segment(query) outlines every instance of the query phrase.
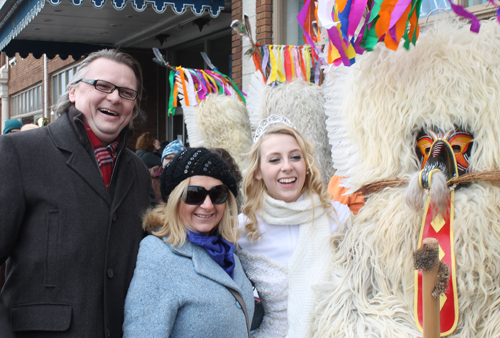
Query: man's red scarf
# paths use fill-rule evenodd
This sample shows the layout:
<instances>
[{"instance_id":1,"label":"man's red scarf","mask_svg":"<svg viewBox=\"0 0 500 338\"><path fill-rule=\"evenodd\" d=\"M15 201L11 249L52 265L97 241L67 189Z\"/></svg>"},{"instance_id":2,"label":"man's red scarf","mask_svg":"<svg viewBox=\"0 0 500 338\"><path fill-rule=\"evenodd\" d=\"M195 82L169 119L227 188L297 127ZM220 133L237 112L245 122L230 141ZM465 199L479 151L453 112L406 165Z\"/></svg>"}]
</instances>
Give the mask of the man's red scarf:
<instances>
[{"instance_id":1,"label":"man's red scarf","mask_svg":"<svg viewBox=\"0 0 500 338\"><path fill-rule=\"evenodd\" d=\"M111 179L113 169L115 160L117 155L117 148L119 144L120 137L118 136L115 141L111 142L108 146L104 146L91 129L90 127L85 124L85 127L95 154L101 173L104 182L107 190L109 190L109 186Z\"/></svg>"}]
</instances>

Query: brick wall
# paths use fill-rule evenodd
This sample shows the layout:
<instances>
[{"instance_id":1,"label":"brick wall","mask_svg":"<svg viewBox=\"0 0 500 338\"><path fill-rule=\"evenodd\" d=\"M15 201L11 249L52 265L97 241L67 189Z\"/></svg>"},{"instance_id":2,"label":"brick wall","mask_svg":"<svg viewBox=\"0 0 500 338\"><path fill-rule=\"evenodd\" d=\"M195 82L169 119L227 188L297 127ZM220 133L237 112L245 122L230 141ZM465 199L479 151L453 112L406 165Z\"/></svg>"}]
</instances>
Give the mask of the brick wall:
<instances>
[{"instance_id":1,"label":"brick wall","mask_svg":"<svg viewBox=\"0 0 500 338\"><path fill-rule=\"evenodd\" d=\"M272 44L272 0L257 0L256 10L257 16L256 25L257 29L256 34L257 34L256 38L259 43L264 44Z\"/></svg>"},{"instance_id":2,"label":"brick wall","mask_svg":"<svg viewBox=\"0 0 500 338\"><path fill-rule=\"evenodd\" d=\"M252 28L254 35L254 42L262 44L272 44L272 14L273 0L232 0L232 19L241 21L244 13L250 16L250 21L256 20L252 24ZM232 39L232 61L233 59L232 76L234 81L243 91L248 91L249 79L255 69L251 57L242 54L251 46L244 39L235 32L233 32Z\"/></svg>"},{"instance_id":3,"label":"brick wall","mask_svg":"<svg viewBox=\"0 0 500 338\"><path fill-rule=\"evenodd\" d=\"M35 85L43 83L44 70L43 67L43 56L39 59L34 58L31 53L27 58L22 58L16 53L16 63L10 68L9 81L9 96L15 95ZM53 59L48 59L47 62L48 82L47 87L48 108L50 114L50 107L57 102L52 102L52 76L53 74L70 65L75 63L74 59L70 56L65 60L63 60L57 56ZM42 107L45 105L43 93L43 86L42 89Z\"/></svg>"},{"instance_id":4,"label":"brick wall","mask_svg":"<svg viewBox=\"0 0 500 338\"><path fill-rule=\"evenodd\" d=\"M43 58L37 59L30 54L27 58L23 59L16 53L16 63L11 65L13 66L10 68L9 81L9 96L13 95L30 87L35 84L41 83L43 78Z\"/></svg>"},{"instance_id":5,"label":"brick wall","mask_svg":"<svg viewBox=\"0 0 500 338\"><path fill-rule=\"evenodd\" d=\"M232 35L232 78L236 85L240 88L242 88L242 37L233 30ZM242 20L242 0L232 0L232 20Z\"/></svg>"}]
</instances>

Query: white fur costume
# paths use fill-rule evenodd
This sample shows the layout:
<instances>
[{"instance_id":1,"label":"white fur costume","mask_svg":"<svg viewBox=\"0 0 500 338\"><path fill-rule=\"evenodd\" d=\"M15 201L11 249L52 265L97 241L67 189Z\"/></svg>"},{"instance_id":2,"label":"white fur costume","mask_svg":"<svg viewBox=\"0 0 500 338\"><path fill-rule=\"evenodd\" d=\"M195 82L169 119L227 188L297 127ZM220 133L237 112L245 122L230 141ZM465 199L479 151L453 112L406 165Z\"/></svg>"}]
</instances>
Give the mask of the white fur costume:
<instances>
[{"instance_id":1,"label":"white fur costume","mask_svg":"<svg viewBox=\"0 0 500 338\"><path fill-rule=\"evenodd\" d=\"M409 177L420 170L414 150L416 133L423 127L438 126L446 130L456 125L468 127L475 139L469 166L472 171L500 169L500 147L498 141L500 125L500 26L495 22L484 22L478 35L471 33L468 26L460 27L456 24L441 24L428 32L422 33L415 48L393 52L379 45L374 52L365 54L349 69L332 69L326 80L326 103L330 141L334 148L333 156L340 175L349 177L347 183L355 189L378 180ZM332 268L331 282L317 288L321 300L316 310L317 315L313 328L317 337L422 337L416 326L414 316L414 274L412 253L416 250L424 210L414 210L404 203L408 186L387 188L370 196L357 216L352 217L332 242L336 252L336 263ZM456 330L448 337L500 337L500 187L493 183L474 183L455 191L454 244L460 316Z\"/></svg>"},{"instance_id":2,"label":"white fur costume","mask_svg":"<svg viewBox=\"0 0 500 338\"><path fill-rule=\"evenodd\" d=\"M191 147L222 148L229 152L242 171L248 166L248 153L252 144L250 125L247 112L244 104L239 101L235 93L230 96L213 94L209 95L196 106L185 106L184 101L181 101L183 108L184 119L186 124Z\"/></svg>"}]
</instances>

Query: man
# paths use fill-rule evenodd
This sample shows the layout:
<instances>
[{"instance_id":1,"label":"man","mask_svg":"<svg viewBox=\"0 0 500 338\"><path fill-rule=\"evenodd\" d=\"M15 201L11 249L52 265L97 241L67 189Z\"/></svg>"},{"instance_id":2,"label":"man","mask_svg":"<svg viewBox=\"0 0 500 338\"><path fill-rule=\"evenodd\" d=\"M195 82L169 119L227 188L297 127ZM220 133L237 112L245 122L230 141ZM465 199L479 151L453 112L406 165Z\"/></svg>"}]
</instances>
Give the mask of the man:
<instances>
[{"instance_id":1,"label":"man","mask_svg":"<svg viewBox=\"0 0 500 338\"><path fill-rule=\"evenodd\" d=\"M0 264L7 260L7 278L1 293L12 327L18 337L121 337L125 296L134 271L139 244L144 235L141 225L141 215L149 205L150 176L142 161L125 146L131 134L130 124L140 113L142 74L138 63L128 55L114 50L103 50L92 54L82 63L70 84L68 93L60 99L55 111L62 116L48 126L29 132L0 137Z\"/></svg>"},{"instance_id":2,"label":"man","mask_svg":"<svg viewBox=\"0 0 500 338\"><path fill-rule=\"evenodd\" d=\"M23 126L23 124L18 120L15 119L12 119L5 121L5 124L3 132L4 136L6 134L12 133L19 132Z\"/></svg>"}]
</instances>

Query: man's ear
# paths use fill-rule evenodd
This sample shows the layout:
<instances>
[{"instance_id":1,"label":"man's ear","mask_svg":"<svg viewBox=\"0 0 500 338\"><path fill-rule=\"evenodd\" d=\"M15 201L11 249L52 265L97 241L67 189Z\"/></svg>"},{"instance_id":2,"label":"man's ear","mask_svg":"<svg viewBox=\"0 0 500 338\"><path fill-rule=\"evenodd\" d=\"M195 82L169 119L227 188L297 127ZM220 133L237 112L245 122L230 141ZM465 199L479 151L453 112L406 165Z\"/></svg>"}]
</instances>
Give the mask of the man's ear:
<instances>
[{"instance_id":1,"label":"man's ear","mask_svg":"<svg viewBox=\"0 0 500 338\"><path fill-rule=\"evenodd\" d=\"M261 173L260 170L257 170L254 174L254 178L258 180L262 180L262 178L263 178Z\"/></svg>"},{"instance_id":2,"label":"man's ear","mask_svg":"<svg viewBox=\"0 0 500 338\"><path fill-rule=\"evenodd\" d=\"M68 93L68 98L70 102L75 103L76 99L76 87L70 87Z\"/></svg>"}]
</instances>

